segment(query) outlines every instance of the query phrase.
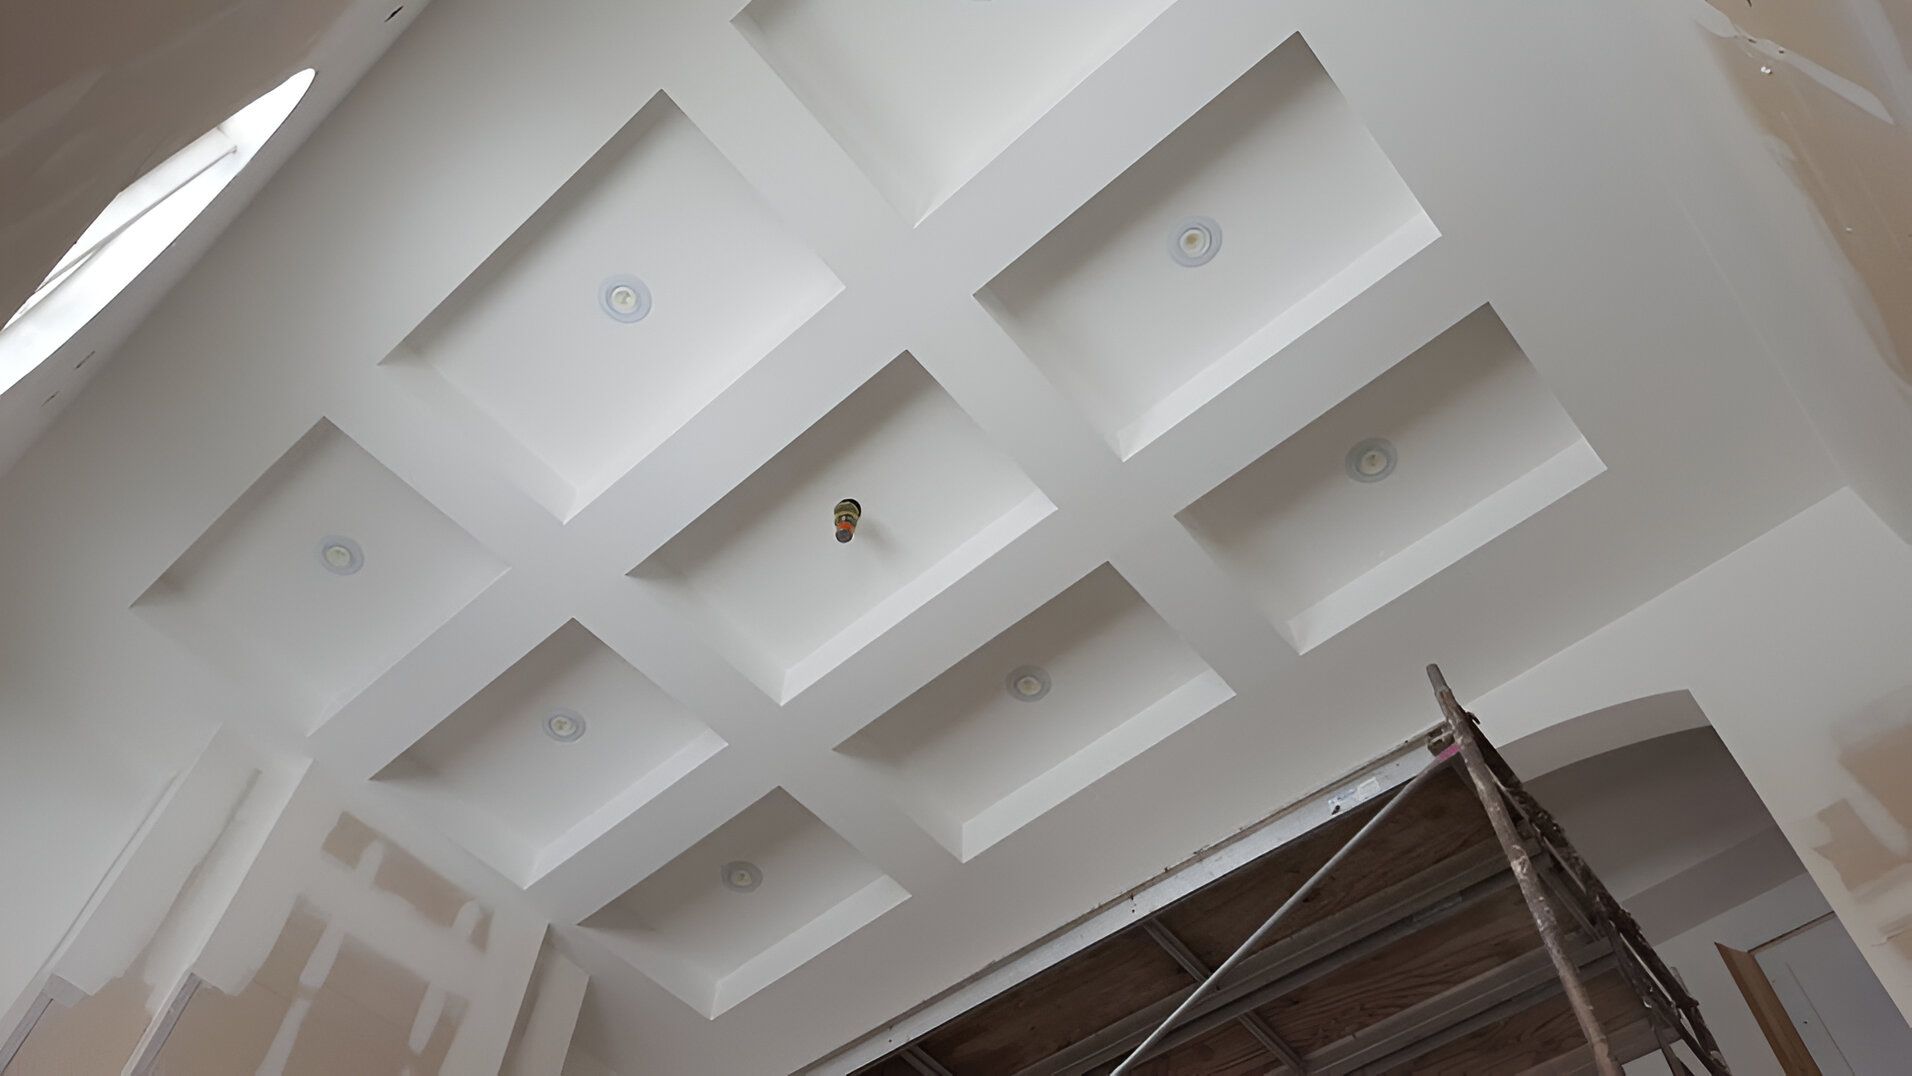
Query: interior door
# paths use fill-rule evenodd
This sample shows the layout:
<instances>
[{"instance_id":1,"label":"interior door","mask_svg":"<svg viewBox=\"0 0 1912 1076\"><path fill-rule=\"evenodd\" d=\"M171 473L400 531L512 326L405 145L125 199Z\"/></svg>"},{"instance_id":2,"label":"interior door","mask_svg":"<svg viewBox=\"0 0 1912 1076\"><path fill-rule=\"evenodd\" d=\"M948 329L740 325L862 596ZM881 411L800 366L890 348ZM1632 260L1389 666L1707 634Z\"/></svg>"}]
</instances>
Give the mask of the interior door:
<instances>
[{"instance_id":1,"label":"interior door","mask_svg":"<svg viewBox=\"0 0 1912 1076\"><path fill-rule=\"evenodd\" d=\"M1758 1024L1787 1076L1823 1076L1793 1023L1782 1001L1753 954L1716 943L1717 948L1749 1006Z\"/></svg>"},{"instance_id":2,"label":"interior door","mask_svg":"<svg viewBox=\"0 0 1912 1076\"><path fill-rule=\"evenodd\" d=\"M1908 1072L1908 1058L1912 1058L1912 1031L1837 917L1829 915L1753 950L1758 963L1784 1005L1812 1057L1826 1074L1850 1071L1859 1075Z\"/></svg>"}]
</instances>

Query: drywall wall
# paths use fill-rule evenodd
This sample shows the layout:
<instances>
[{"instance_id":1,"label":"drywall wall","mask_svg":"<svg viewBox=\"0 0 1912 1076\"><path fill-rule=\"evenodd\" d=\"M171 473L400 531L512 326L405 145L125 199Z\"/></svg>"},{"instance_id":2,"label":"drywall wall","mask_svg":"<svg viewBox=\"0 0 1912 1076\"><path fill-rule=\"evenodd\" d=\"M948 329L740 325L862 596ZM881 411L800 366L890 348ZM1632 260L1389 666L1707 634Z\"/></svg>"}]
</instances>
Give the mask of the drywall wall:
<instances>
[{"instance_id":1,"label":"drywall wall","mask_svg":"<svg viewBox=\"0 0 1912 1076\"><path fill-rule=\"evenodd\" d=\"M1900 377L1912 385L1912 182L1912 70L1906 59L1912 47L1912 8L1879 0L1796 0L1750 5L1734 0L1708 0L1715 12L1695 20L1708 34L1720 68L1771 142L1774 153L1818 211L1828 235L1851 265L1850 283L1869 327Z\"/></svg>"},{"instance_id":2,"label":"drywall wall","mask_svg":"<svg viewBox=\"0 0 1912 1076\"><path fill-rule=\"evenodd\" d=\"M186 977L188 968L291 793L301 767L260 756L230 733L216 735L169 787L91 899L75 909L77 921L52 958L38 970L0 1023L0 1037L18 1043L17 1054L0 1049L0 1070L11 1076L120 1072Z\"/></svg>"},{"instance_id":3,"label":"drywall wall","mask_svg":"<svg viewBox=\"0 0 1912 1076\"><path fill-rule=\"evenodd\" d=\"M21 5L9 11L9 29L0 56L0 225L0 308L12 312L107 203L140 174L294 72L346 5L346 0L223 0L213 3L172 0L129 6L106 0L75 0L66 3Z\"/></svg>"},{"instance_id":4,"label":"drywall wall","mask_svg":"<svg viewBox=\"0 0 1912 1076\"><path fill-rule=\"evenodd\" d=\"M198 1073L385 1071L408 1067L416 1074L496 1072L501 1064L547 925L529 910L481 899L355 814L327 782L309 776L293 798L194 968L206 983L182 1011L179 1027L159 1055L162 1062Z\"/></svg>"},{"instance_id":5,"label":"drywall wall","mask_svg":"<svg viewBox=\"0 0 1912 1076\"><path fill-rule=\"evenodd\" d=\"M1828 498L1473 703L1490 735L1505 742L1626 699L1689 690L1901 1010L1912 1013L1912 816L1898 775L1912 762L1912 668L1906 642L1912 638L1912 551L1848 488Z\"/></svg>"},{"instance_id":6,"label":"drywall wall","mask_svg":"<svg viewBox=\"0 0 1912 1076\"><path fill-rule=\"evenodd\" d=\"M1912 455L1912 370L1906 346L1912 319L1912 187L1912 69L1907 68L1908 8L1891 0L1638 0L1601 7L1615 18L1591 26L1581 45L1591 54L1615 57L1640 49L1658 55L1663 63L1611 63L1604 89L1616 102L1632 100L1637 134L1652 147L1655 173L1704 240L1711 260L1731 276L1738 306L1761 324L1760 341L1745 351L1744 362L1777 367L1845 477L1901 536L1912 541L1912 473L1901 462ZM1724 161L1737 180L1723 184L1717 171Z\"/></svg>"},{"instance_id":7,"label":"drywall wall","mask_svg":"<svg viewBox=\"0 0 1912 1076\"><path fill-rule=\"evenodd\" d=\"M126 1071L190 1072L198 1076L497 1073L513 1046L514 1073L555 1072L563 1060L585 987L584 972L544 945L546 921L506 893L472 894L469 860L450 862L442 846L402 844L370 822L324 777L250 748L231 733L220 733L172 788L71 935L0 1025L0 1042L14 1041L18 1052L0 1055L3 1076L109 1076Z\"/></svg>"},{"instance_id":8,"label":"drywall wall","mask_svg":"<svg viewBox=\"0 0 1912 1076\"><path fill-rule=\"evenodd\" d=\"M46 720L47 714L0 713L0 813L13 821L0 829L0 863L35 865L33 870L0 870L0 968L0 1005L8 1004L28 989L93 892L169 784L172 775L134 763L111 744L91 738L83 727Z\"/></svg>"}]
</instances>

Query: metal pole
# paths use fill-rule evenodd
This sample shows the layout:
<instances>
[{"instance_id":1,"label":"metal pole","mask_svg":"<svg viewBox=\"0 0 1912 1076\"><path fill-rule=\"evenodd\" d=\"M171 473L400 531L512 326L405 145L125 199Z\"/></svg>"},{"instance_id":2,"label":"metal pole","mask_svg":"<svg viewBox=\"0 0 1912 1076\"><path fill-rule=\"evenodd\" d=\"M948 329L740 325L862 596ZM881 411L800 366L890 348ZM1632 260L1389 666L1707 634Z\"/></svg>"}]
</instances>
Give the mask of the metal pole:
<instances>
[{"instance_id":1,"label":"metal pole","mask_svg":"<svg viewBox=\"0 0 1912 1076\"><path fill-rule=\"evenodd\" d=\"M1280 906L1116 1067L1107 1076L1122 1076L1148 1056L1152 1048L1181 1021L1185 1014L1216 988L1227 974L1284 918L1306 898L1330 872L1419 787L1427 781L1457 750L1451 747L1444 750L1396 792L1394 796Z\"/></svg>"},{"instance_id":2,"label":"metal pole","mask_svg":"<svg viewBox=\"0 0 1912 1076\"><path fill-rule=\"evenodd\" d=\"M1437 665L1429 665L1427 670L1455 746L1459 750L1472 785L1499 839L1577 1020L1588 1043L1599 1076L1622 1076L1622 1070L1612 1056L1611 1048L1575 966L1567 953L1558 920L1510 817L1504 799L1475 738L1470 716L1460 707Z\"/></svg>"}]
</instances>

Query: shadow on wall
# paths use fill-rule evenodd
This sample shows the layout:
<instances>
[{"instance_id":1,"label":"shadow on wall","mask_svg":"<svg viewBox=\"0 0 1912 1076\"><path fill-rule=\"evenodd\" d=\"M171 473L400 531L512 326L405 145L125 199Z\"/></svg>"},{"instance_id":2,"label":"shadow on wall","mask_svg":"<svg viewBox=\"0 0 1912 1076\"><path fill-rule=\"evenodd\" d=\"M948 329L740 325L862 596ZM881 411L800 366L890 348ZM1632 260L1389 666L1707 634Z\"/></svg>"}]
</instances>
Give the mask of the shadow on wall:
<instances>
[{"instance_id":1,"label":"shadow on wall","mask_svg":"<svg viewBox=\"0 0 1912 1076\"><path fill-rule=\"evenodd\" d=\"M1581 853L1636 916L1652 940L1666 939L1802 874L1804 869L1754 788L1712 728L1704 726L1643 738L1594 754L1529 780L1528 786L1563 825ZM1678 711L1668 702L1692 706L1684 692L1641 700L1589 714L1625 728L1619 717L1652 706L1665 716Z\"/></svg>"},{"instance_id":2,"label":"shadow on wall","mask_svg":"<svg viewBox=\"0 0 1912 1076\"><path fill-rule=\"evenodd\" d=\"M1632 699L1549 724L1499 747L1503 757L1525 781L1640 743L1687 730L1710 728L1709 720L1689 691L1679 690Z\"/></svg>"}]
</instances>

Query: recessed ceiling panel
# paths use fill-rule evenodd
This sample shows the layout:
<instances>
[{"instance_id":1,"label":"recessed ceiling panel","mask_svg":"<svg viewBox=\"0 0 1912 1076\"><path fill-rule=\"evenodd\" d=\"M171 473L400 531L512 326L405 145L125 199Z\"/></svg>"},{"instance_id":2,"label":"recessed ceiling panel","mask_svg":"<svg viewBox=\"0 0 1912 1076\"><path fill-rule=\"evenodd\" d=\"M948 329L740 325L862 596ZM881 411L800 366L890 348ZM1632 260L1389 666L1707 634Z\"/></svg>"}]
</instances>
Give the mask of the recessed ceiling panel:
<instances>
[{"instance_id":1,"label":"recessed ceiling panel","mask_svg":"<svg viewBox=\"0 0 1912 1076\"><path fill-rule=\"evenodd\" d=\"M269 698L285 700L287 716L300 732L307 734L501 575L504 565L330 422L321 420L257 480L135 603L136 610L220 669Z\"/></svg>"},{"instance_id":2,"label":"recessed ceiling panel","mask_svg":"<svg viewBox=\"0 0 1912 1076\"><path fill-rule=\"evenodd\" d=\"M1604 471L1603 465L1490 306L1482 307L1185 510L1180 517L1257 597L1297 649L1306 651L1391 601Z\"/></svg>"},{"instance_id":3,"label":"recessed ceiling panel","mask_svg":"<svg viewBox=\"0 0 1912 1076\"><path fill-rule=\"evenodd\" d=\"M794 237L735 169L672 102L660 93L442 305L389 361L423 364L517 440L563 481L558 491L530 490L566 519L662 442L833 297L841 285L826 265Z\"/></svg>"},{"instance_id":4,"label":"recessed ceiling panel","mask_svg":"<svg viewBox=\"0 0 1912 1076\"><path fill-rule=\"evenodd\" d=\"M839 747L879 771L912 816L960 859L971 858L1230 697L1232 692L1112 567L1104 565L986 644Z\"/></svg>"},{"instance_id":5,"label":"recessed ceiling panel","mask_svg":"<svg viewBox=\"0 0 1912 1076\"><path fill-rule=\"evenodd\" d=\"M1089 415L1125 459L1431 242L1438 234L1401 178L1304 41L1296 35L1267 56L999 275L978 296L1032 358Z\"/></svg>"},{"instance_id":6,"label":"recessed ceiling panel","mask_svg":"<svg viewBox=\"0 0 1912 1076\"><path fill-rule=\"evenodd\" d=\"M641 970L708 1018L714 1018L863 927L908 897L903 888L781 788L762 798L583 923Z\"/></svg>"},{"instance_id":7,"label":"recessed ceiling panel","mask_svg":"<svg viewBox=\"0 0 1912 1076\"><path fill-rule=\"evenodd\" d=\"M920 220L975 174L1165 8L1169 0L1045 0L1039 3L896 3L889 0L753 0L735 23L897 210L912 224Z\"/></svg>"},{"instance_id":8,"label":"recessed ceiling panel","mask_svg":"<svg viewBox=\"0 0 1912 1076\"><path fill-rule=\"evenodd\" d=\"M1038 522L1054 507L907 353L897 358L673 539L633 573L704 629L709 640L773 699L786 701ZM844 497L858 500L862 514L852 541L836 542L832 510Z\"/></svg>"},{"instance_id":9,"label":"recessed ceiling panel","mask_svg":"<svg viewBox=\"0 0 1912 1076\"><path fill-rule=\"evenodd\" d=\"M393 762L379 778L424 800L445 825L507 877L527 886L562 858L619 822L725 746L714 732L574 620L560 628Z\"/></svg>"}]
</instances>

